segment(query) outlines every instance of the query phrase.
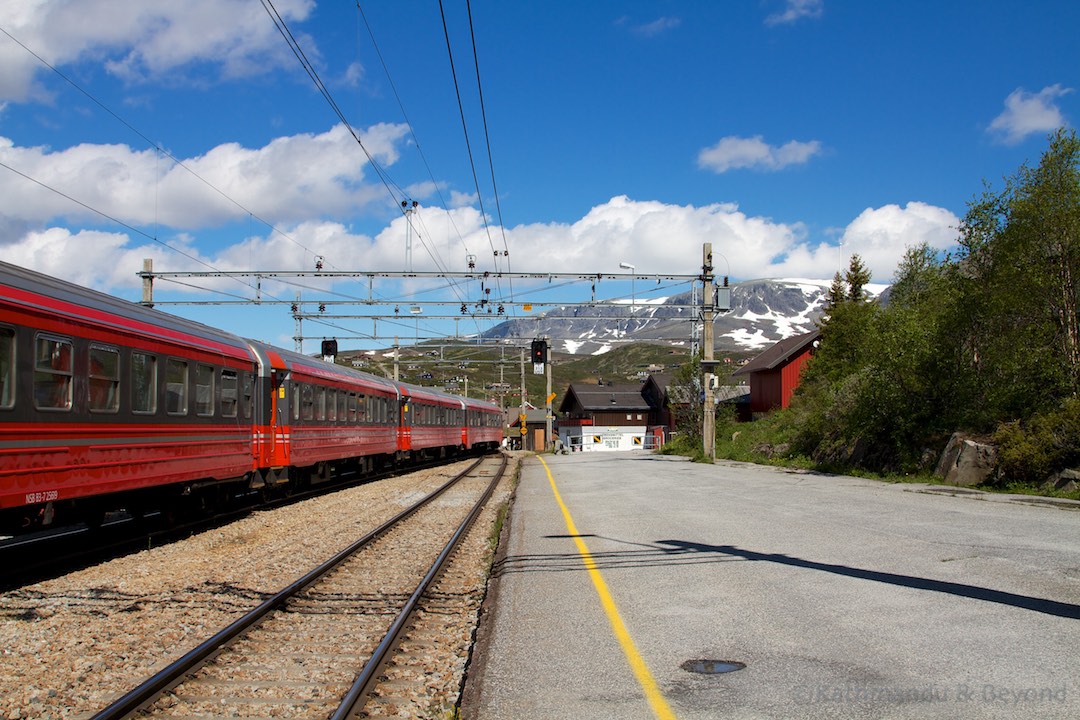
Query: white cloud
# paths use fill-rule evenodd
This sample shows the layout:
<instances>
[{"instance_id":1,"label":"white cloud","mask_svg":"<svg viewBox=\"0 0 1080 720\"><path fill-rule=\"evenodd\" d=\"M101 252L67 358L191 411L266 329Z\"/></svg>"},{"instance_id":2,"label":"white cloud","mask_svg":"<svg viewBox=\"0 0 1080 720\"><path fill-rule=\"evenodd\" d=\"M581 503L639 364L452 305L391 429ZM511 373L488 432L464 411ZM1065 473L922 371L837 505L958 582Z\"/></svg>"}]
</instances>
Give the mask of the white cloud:
<instances>
[{"instance_id":1,"label":"white cloud","mask_svg":"<svg viewBox=\"0 0 1080 720\"><path fill-rule=\"evenodd\" d=\"M52 227L44 230L28 232L15 242L0 244L4 261L28 268L84 286L108 292L138 287L140 281L136 274L142 267L142 258L151 258L158 262L173 261L177 256L161 246L131 246L126 234L87 230L72 232L65 228Z\"/></svg>"},{"instance_id":2,"label":"white cloud","mask_svg":"<svg viewBox=\"0 0 1080 720\"><path fill-rule=\"evenodd\" d=\"M635 27L634 31L639 34L649 37L657 36L669 30L677 28L681 25L681 19L676 17L671 17L663 16L649 23Z\"/></svg>"},{"instance_id":3,"label":"white cloud","mask_svg":"<svg viewBox=\"0 0 1080 720\"><path fill-rule=\"evenodd\" d=\"M1060 109L1055 103L1056 99L1072 92L1073 88L1064 88L1059 83L1043 88L1039 93L1029 93L1021 88L1014 90L1005 100L1006 109L991 122L988 131L1000 142L1007 145L1016 145L1032 134L1050 132L1066 124Z\"/></svg>"},{"instance_id":4,"label":"white cloud","mask_svg":"<svg viewBox=\"0 0 1080 720\"><path fill-rule=\"evenodd\" d=\"M898 265L907 249L925 242L935 249L947 249L956 245L960 219L950 211L920 202L910 202L904 207L894 204L865 210L846 227L841 238L842 256L837 269L846 269L851 254L859 254L870 271L875 281L884 282L892 280Z\"/></svg>"},{"instance_id":5,"label":"white cloud","mask_svg":"<svg viewBox=\"0 0 1080 720\"><path fill-rule=\"evenodd\" d=\"M253 215L273 223L327 216L344 216L371 202L384 202L386 190L379 184L365 183L366 158L345 126L338 125L323 133L281 137L260 148L246 148L234 143L222 144L197 157L181 159L182 166L160 156L153 150L135 150L125 145L83 144L55 152L43 147L18 147L9 139L0 137L0 160L29 178L4 170L0 174L0 195L6 199L3 213L9 218L39 224L62 217L84 222L100 220L100 216L67 199L72 198L126 224L137 226L161 225L194 230ZM398 146L408 131L405 125L378 124L360 135L365 147L384 167L398 160Z\"/></svg>"},{"instance_id":6,"label":"white cloud","mask_svg":"<svg viewBox=\"0 0 1080 720\"><path fill-rule=\"evenodd\" d=\"M817 18L822 16L824 8L824 0L786 0L784 9L766 17L765 24L769 26L794 23L804 18Z\"/></svg>"},{"instance_id":7,"label":"white cloud","mask_svg":"<svg viewBox=\"0 0 1080 720\"><path fill-rule=\"evenodd\" d=\"M50 64L59 67L78 60L92 60L105 66L108 71L130 82L167 77L170 82L182 81L182 69L190 65L216 65L223 77L242 77L265 73L281 67L295 67L295 61L261 4L244 0L188 0L172 3L137 0L82 0L76 5L67 0L38 0L34 2L11 2L0 4L0 27ZM46 99L43 91L33 82L38 73L49 71L26 50L5 38L0 44L0 100L22 101ZM285 21L298 23L307 18L314 8L314 0L277 0L274 5ZM305 50L315 60L319 51L310 38L302 38Z\"/></svg>"},{"instance_id":8,"label":"white cloud","mask_svg":"<svg viewBox=\"0 0 1080 720\"><path fill-rule=\"evenodd\" d=\"M712 242L717 274L739 279L796 277L828 279L856 252L866 261L876 283L889 282L907 247L925 241L937 249L954 246L959 219L948 210L917 202L866 209L845 228L840 245L808 239L805 226L745 215L733 204L682 206L617 196L593 208L576 222L522 225L505 230L515 272L581 271L586 272L619 272L619 262L633 263L642 278L654 274L695 274L700 268L703 242ZM405 268L405 218L398 216L374 235L356 232L341 223L312 220L283 227L277 232L250 236L211 252L192 235L172 235L167 241L188 254L180 255L145 239L117 233L51 228L0 241L4 260L105 291L137 292L143 257L153 258L158 271L206 270L199 260L219 270L312 269L312 253L324 256L329 270L387 270ZM492 268L488 231L479 212L473 206L452 209L448 218L441 209L420 205L414 218L420 235L414 238L413 269L419 271L442 269L464 270L466 251L478 255L480 271ZM305 277L303 285L367 296L348 281L319 280ZM199 280L200 285L249 296L255 293L231 280ZM269 296L291 298L297 288L263 280L262 291ZM434 286L416 281L413 291ZM165 283L158 290L182 289ZM491 234L502 237L498 227Z\"/></svg>"},{"instance_id":9,"label":"white cloud","mask_svg":"<svg viewBox=\"0 0 1080 720\"><path fill-rule=\"evenodd\" d=\"M823 150L820 141L801 142L792 140L781 146L773 146L765 143L761 135L750 138L743 138L735 136L724 137L715 145L700 151L698 158L699 167L721 173L734 169L753 168L771 171L779 170L790 165L804 164Z\"/></svg>"}]
</instances>

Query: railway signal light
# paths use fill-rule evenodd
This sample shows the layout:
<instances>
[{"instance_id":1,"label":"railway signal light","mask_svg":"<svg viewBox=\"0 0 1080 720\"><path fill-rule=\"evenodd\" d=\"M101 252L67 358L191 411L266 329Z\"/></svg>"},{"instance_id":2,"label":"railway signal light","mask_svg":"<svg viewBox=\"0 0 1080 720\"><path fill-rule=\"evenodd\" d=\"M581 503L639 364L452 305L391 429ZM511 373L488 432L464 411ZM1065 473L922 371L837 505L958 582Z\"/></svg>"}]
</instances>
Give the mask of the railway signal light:
<instances>
[{"instance_id":1,"label":"railway signal light","mask_svg":"<svg viewBox=\"0 0 1080 720\"><path fill-rule=\"evenodd\" d=\"M529 354L532 358L532 372L536 375L543 375L544 365L548 360L548 341L544 340L533 340L531 351Z\"/></svg>"},{"instance_id":2,"label":"railway signal light","mask_svg":"<svg viewBox=\"0 0 1080 720\"><path fill-rule=\"evenodd\" d=\"M546 363L547 357L547 344L545 340L539 339L531 341L531 357L534 365Z\"/></svg>"}]
</instances>

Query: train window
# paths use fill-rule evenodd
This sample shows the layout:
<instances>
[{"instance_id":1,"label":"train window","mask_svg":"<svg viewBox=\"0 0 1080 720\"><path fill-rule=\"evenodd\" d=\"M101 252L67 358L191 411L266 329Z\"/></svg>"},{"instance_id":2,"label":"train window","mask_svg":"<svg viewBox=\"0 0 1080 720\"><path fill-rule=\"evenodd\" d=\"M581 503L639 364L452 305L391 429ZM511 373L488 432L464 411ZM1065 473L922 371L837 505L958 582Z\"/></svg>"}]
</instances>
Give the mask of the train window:
<instances>
[{"instance_id":1,"label":"train window","mask_svg":"<svg viewBox=\"0 0 1080 720\"><path fill-rule=\"evenodd\" d=\"M119 410L120 364L118 349L91 345L89 352L89 381L88 385L89 401L89 408L91 412L105 412L114 413Z\"/></svg>"},{"instance_id":2,"label":"train window","mask_svg":"<svg viewBox=\"0 0 1080 720\"><path fill-rule=\"evenodd\" d=\"M134 351L131 356L131 392L132 412L139 414L151 414L156 412L157 388L157 357Z\"/></svg>"},{"instance_id":3,"label":"train window","mask_svg":"<svg viewBox=\"0 0 1080 720\"><path fill-rule=\"evenodd\" d=\"M195 400L196 414L200 416L212 416L214 412L214 368L208 365L198 364L196 368L195 391Z\"/></svg>"},{"instance_id":4,"label":"train window","mask_svg":"<svg viewBox=\"0 0 1080 720\"><path fill-rule=\"evenodd\" d=\"M349 393L348 400L348 422L353 423L357 423L358 409L358 396L354 393Z\"/></svg>"},{"instance_id":5,"label":"train window","mask_svg":"<svg viewBox=\"0 0 1080 720\"><path fill-rule=\"evenodd\" d=\"M170 358L166 365L166 413L173 415L187 415L188 375L188 365L186 361Z\"/></svg>"},{"instance_id":6,"label":"train window","mask_svg":"<svg viewBox=\"0 0 1080 720\"><path fill-rule=\"evenodd\" d=\"M347 392L340 389L337 394L337 406L338 410L337 415L338 419L343 422L347 421L348 417L348 402L349 396Z\"/></svg>"},{"instance_id":7,"label":"train window","mask_svg":"<svg viewBox=\"0 0 1080 720\"><path fill-rule=\"evenodd\" d=\"M238 373L233 370L222 370L221 377L221 413L222 417L233 418L237 417L238 411Z\"/></svg>"},{"instance_id":8,"label":"train window","mask_svg":"<svg viewBox=\"0 0 1080 720\"><path fill-rule=\"evenodd\" d=\"M241 398L241 405L243 418L249 420L252 418L253 406L254 384L254 374L244 371L243 376Z\"/></svg>"},{"instance_id":9,"label":"train window","mask_svg":"<svg viewBox=\"0 0 1080 720\"><path fill-rule=\"evenodd\" d=\"M33 384L34 388L35 404L38 409L53 410L70 410L72 406L72 344L70 340L41 336L37 336L35 344L35 367Z\"/></svg>"},{"instance_id":10,"label":"train window","mask_svg":"<svg viewBox=\"0 0 1080 720\"><path fill-rule=\"evenodd\" d=\"M12 408L14 403L15 355L14 329L0 327L0 408Z\"/></svg>"},{"instance_id":11,"label":"train window","mask_svg":"<svg viewBox=\"0 0 1080 720\"><path fill-rule=\"evenodd\" d=\"M322 386L317 386L314 388L315 394L315 419L321 421L326 421L326 388Z\"/></svg>"},{"instance_id":12,"label":"train window","mask_svg":"<svg viewBox=\"0 0 1080 720\"><path fill-rule=\"evenodd\" d=\"M301 385L301 418L304 420L312 420L314 415L314 388L308 384Z\"/></svg>"},{"instance_id":13,"label":"train window","mask_svg":"<svg viewBox=\"0 0 1080 720\"><path fill-rule=\"evenodd\" d=\"M326 414L326 419L332 421L336 421L338 418L337 401L337 391L333 389L326 389L326 397L327 395L326 403L327 407Z\"/></svg>"}]
</instances>

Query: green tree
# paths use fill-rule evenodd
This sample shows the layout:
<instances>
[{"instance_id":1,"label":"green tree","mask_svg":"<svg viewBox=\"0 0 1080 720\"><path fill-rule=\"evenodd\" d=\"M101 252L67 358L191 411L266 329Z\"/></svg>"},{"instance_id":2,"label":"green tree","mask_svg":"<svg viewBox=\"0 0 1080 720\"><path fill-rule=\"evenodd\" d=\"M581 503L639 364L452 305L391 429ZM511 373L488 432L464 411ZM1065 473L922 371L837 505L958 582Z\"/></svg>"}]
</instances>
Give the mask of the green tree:
<instances>
[{"instance_id":1,"label":"green tree","mask_svg":"<svg viewBox=\"0 0 1080 720\"><path fill-rule=\"evenodd\" d=\"M840 305L847 300L847 287L840 272L836 271L826 297L825 304L826 311L827 311Z\"/></svg>"},{"instance_id":2,"label":"green tree","mask_svg":"<svg viewBox=\"0 0 1080 720\"><path fill-rule=\"evenodd\" d=\"M858 254L853 254L850 259L849 263L849 267L844 277L845 282L847 286L847 299L851 301L865 301L864 290L871 278L871 273Z\"/></svg>"},{"instance_id":3,"label":"green tree","mask_svg":"<svg viewBox=\"0 0 1080 720\"><path fill-rule=\"evenodd\" d=\"M1014 478L1034 483L1054 469L1075 465L1080 453L1080 142L1073 130L1054 133L1037 168L1022 167L998 192L988 187L970 205L958 233L958 251L953 255L937 253L926 244L909 249L897 270L887 306L865 300L863 290L870 278L863 262L855 255L846 273L835 276L827 304L827 322L821 324L821 344L804 373L802 383L784 420L796 449L825 465L890 469L908 469L939 453L943 439L956 430L997 432L1004 470Z\"/></svg>"},{"instance_id":4,"label":"green tree","mask_svg":"<svg viewBox=\"0 0 1080 720\"><path fill-rule=\"evenodd\" d=\"M678 369L669 385L668 393L672 406L675 428L679 436L691 445L701 446L704 410L700 358L694 357Z\"/></svg>"},{"instance_id":5,"label":"green tree","mask_svg":"<svg viewBox=\"0 0 1080 720\"><path fill-rule=\"evenodd\" d=\"M953 273L962 301L957 308L957 337L969 362L974 385L984 399L984 422L1018 419L1055 405L1065 396L1080 393L1080 328L1077 324L1078 281L1080 277L1080 145L1075 132L1060 130L1051 136L1049 147L1037 168L1022 167L1000 192L985 191L981 198L972 203L961 227L961 255Z\"/></svg>"}]
</instances>

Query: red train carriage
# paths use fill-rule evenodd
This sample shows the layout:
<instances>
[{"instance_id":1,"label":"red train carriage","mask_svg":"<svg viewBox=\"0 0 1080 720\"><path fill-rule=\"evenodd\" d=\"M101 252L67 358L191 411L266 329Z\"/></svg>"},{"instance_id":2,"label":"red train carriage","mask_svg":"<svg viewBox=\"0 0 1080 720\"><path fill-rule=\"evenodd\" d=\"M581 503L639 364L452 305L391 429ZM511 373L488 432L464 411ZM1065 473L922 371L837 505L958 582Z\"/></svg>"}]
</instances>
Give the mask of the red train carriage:
<instances>
[{"instance_id":1,"label":"red train carriage","mask_svg":"<svg viewBox=\"0 0 1080 720\"><path fill-rule=\"evenodd\" d=\"M466 409L467 421L464 430L465 438L464 445L467 450L486 450L498 448L504 437L505 414L500 407L495 404L472 398L464 398Z\"/></svg>"},{"instance_id":2,"label":"red train carriage","mask_svg":"<svg viewBox=\"0 0 1080 720\"><path fill-rule=\"evenodd\" d=\"M255 361L249 346L234 336L0 262L0 508L0 529L30 527L51 522L56 514L94 522L108 505L93 499L166 487L175 495L189 494L194 484L243 477L252 470L252 418L255 411Z\"/></svg>"},{"instance_id":3,"label":"red train carriage","mask_svg":"<svg viewBox=\"0 0 1080 720\"><path fill-rule=\"evenodd\" d=\"M296 481L314 483L327 479L336 470L368 472L378 465L393 462L398 452L398 423L400 396L397 385L389 380L362 373L303 355L258 344L252 344L262 363L269 365L271 384L270 412L260 419L256 431L264 451L260 463L268 482Z\"/></svg>"},{"instance_id":4,"label":"red train carriage","mask_svg":"<svg viewBox=\"0 0 1080 720\"><path fill-rule=\"evenodd\" d=\"M318 483L340 470L364 473L378 466L419 457L445 457L465 449L496 447L501 437L502 415L495 406L430 389L401 384L252 341L0 262L0 534L81 520L95 523L109 510L198 509L242 490Z\"/></svg>"},{"instance_id":5,"label":"red train carriage","mask_svg":"<svg viewBox=\"0 0 1080 720\"><path fill-rule=\"evenodd\" d=\"M399 451L406 457L446 457L464 449L465 445L462 430L465 424L465 411L463 399L435 389L406 384L397 383L402 397L402 410L399 429Z\"/></svg>"}]
</instances>

